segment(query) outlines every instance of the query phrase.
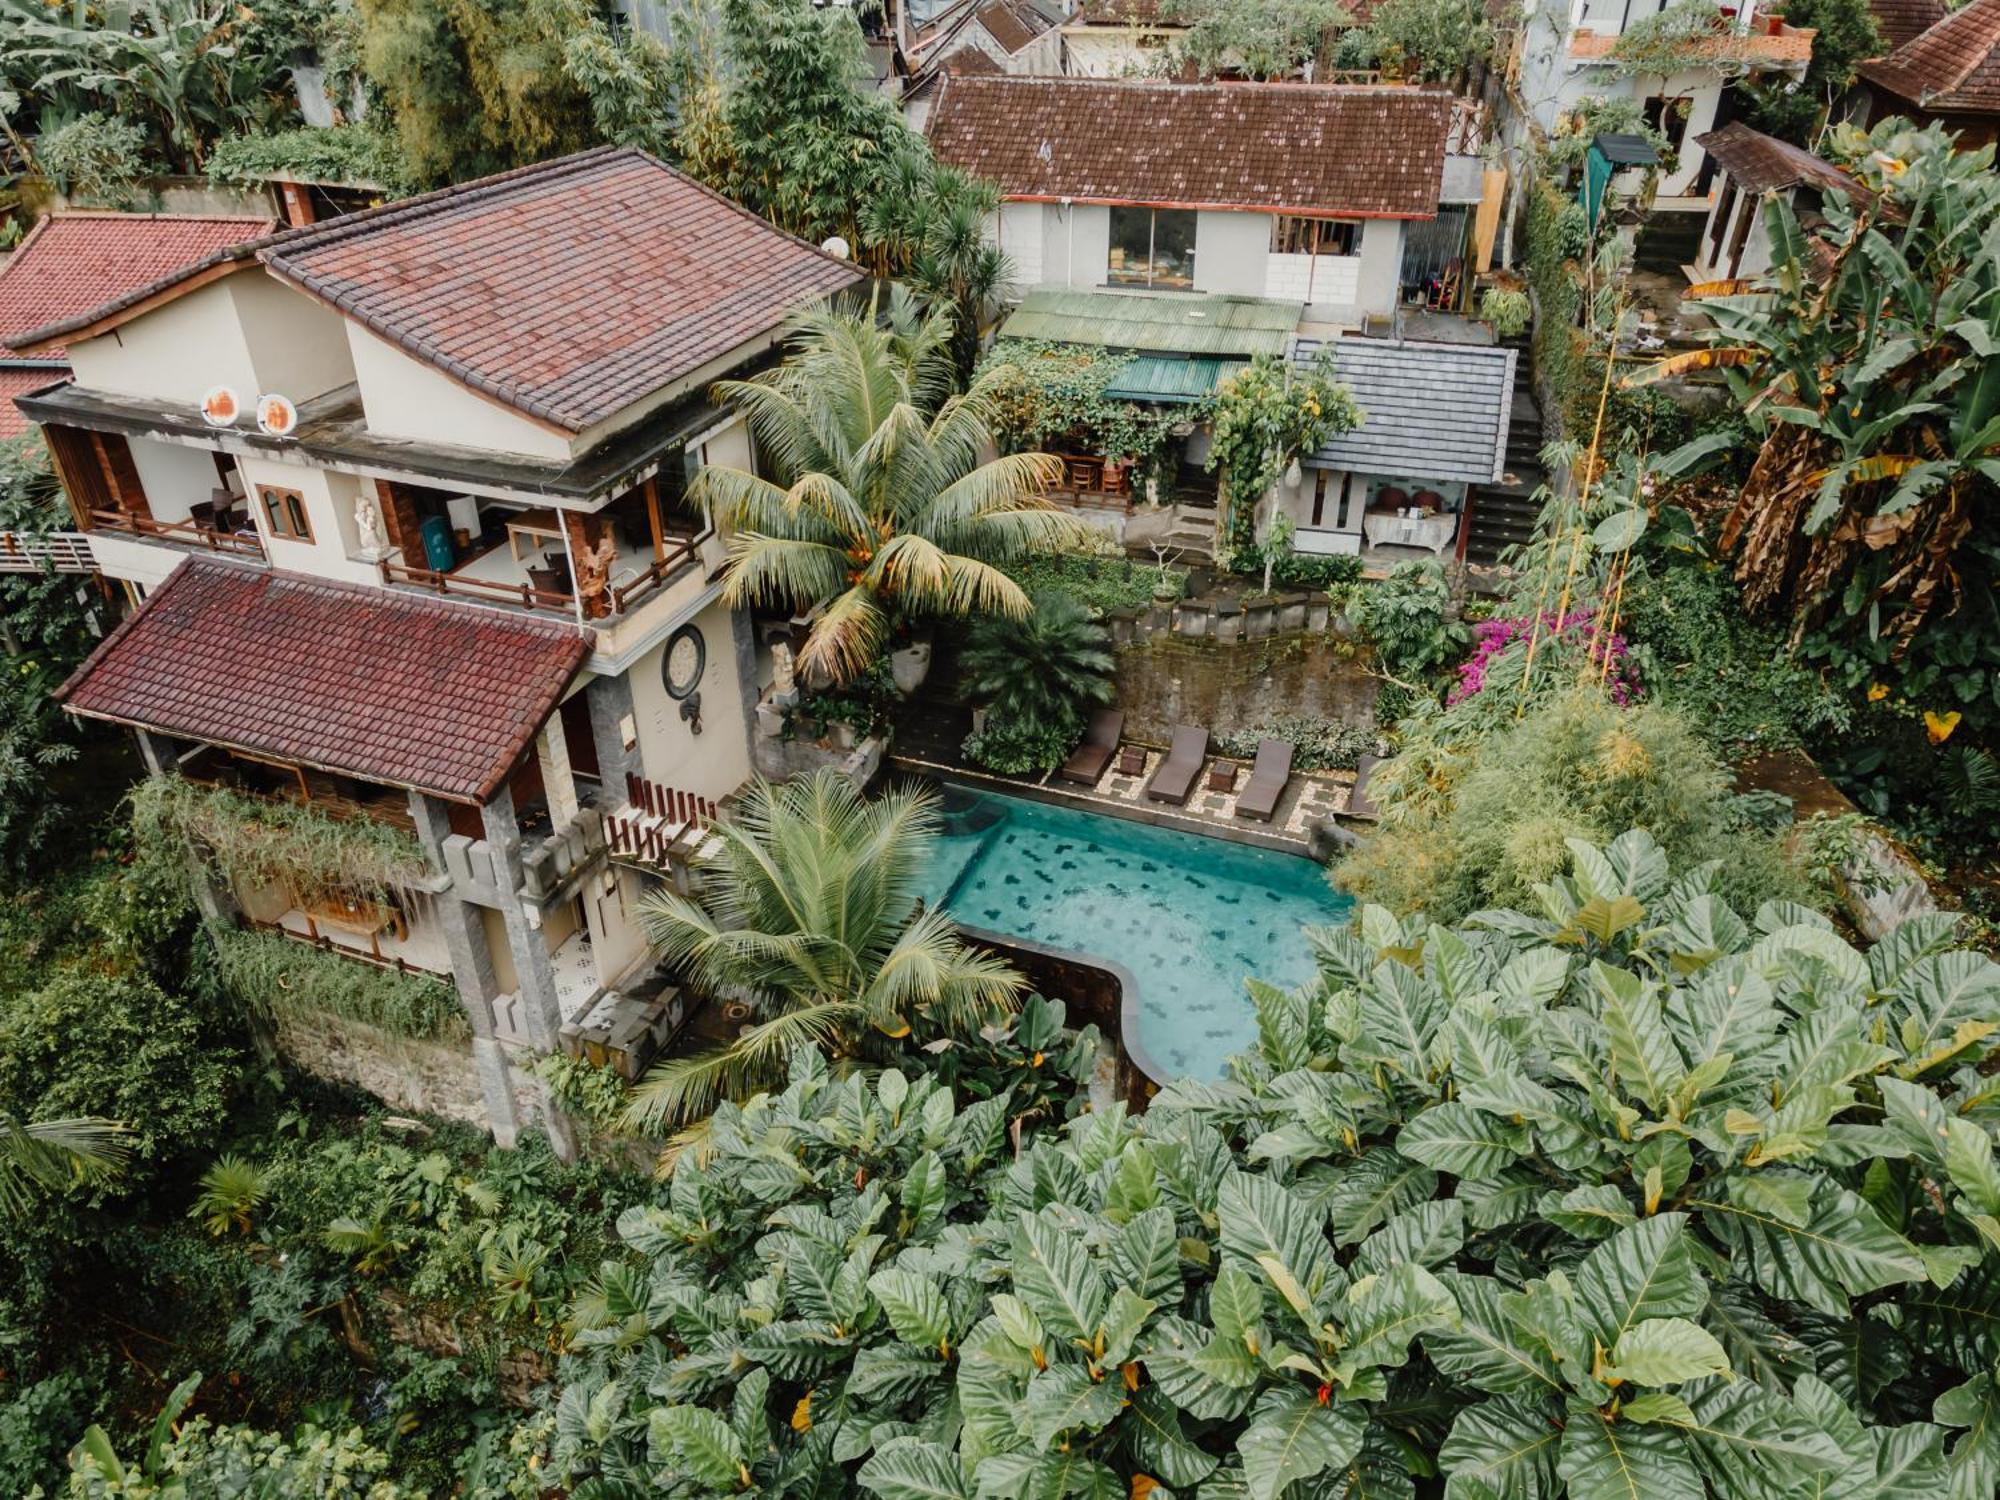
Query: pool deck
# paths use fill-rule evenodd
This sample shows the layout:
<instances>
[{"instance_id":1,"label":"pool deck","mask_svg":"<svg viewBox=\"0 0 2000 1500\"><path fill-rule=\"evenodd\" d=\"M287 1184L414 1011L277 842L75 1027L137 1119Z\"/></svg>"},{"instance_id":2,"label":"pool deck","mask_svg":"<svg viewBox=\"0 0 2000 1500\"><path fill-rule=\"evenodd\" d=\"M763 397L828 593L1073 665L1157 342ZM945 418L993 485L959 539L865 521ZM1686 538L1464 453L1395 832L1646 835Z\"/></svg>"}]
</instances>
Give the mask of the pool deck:
<instances>
[{"instance_id":1,"label":"pool deck","mask_svg":"<svg viewBox=\"0 0 2000 1500\"><path fill-rule=\"evenodd\" d=\"M1130 776L1111 768L1091 787L1065 781L1053 772L1037 777L1004 776L915 754L902 754L891 748L890 764L907 773L940 777L1016 795L1235 842L1310 857L1310 830L1316 822L1344 813L1355 778L1353 771L1295 772L1280 799L1270 822L1235 816L1236 793L1208 791L1209 770L1219 758L1211 756L1195 791L1181 807L1146 799L1144 786L1165 753L1149 749L1144 771ZM1235 760L1237 789L1248 783L1249 763Z\"/></svg>"}]
</instances>

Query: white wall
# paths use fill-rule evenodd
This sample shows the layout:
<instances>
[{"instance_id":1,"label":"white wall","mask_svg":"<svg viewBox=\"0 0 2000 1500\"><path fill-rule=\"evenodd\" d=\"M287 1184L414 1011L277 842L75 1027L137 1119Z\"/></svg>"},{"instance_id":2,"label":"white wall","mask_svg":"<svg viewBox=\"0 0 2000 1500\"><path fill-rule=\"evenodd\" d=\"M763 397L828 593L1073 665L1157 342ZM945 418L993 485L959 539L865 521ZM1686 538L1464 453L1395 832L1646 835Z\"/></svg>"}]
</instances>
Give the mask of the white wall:
<instances>
[{"instance_id":1,"label":"white wall","mask_svg":"<svg viewBox=\"0 0 2000 1500\"><path fill-rule=\"evenodd\" d=\"M1022 292L1041 284L1044 279L1044 222L1046 206L1038 203L1002 203L997 214L988 220L987 239L1000 249L1010 262L1011 274L1017 291Z\"/></svg>"},{"instance_id":2,"label":"white wall","mask_svg":"<svg viewBox=\"0 0 2000 1500\"><path fill-rule=\"evenodd\" d=\"M111 394L158 399L194 406L216 384L234 387L247 410L259 392L255 365L230 288L233 280L263 273L250 270L201 287L103 334L69 345L68 356L78 386Z\"/></svg>"},{"instance_id":3,"label":"white wall","mask_svg":"<svg viewBox=\"0 0 2000 1500\"><path fill-rule=\"evenodd\" d=\"M1268 297L1330 306L1336 309L1350 308L1358 306L1361 257L1357 256L1274 254L1267 258L1265 284L1262 294Z\"/></svg>"},{"instance_id":4,"label":"white wall","mask_svg":"<svg viewBox=\"0 0 2000 1500\"><path fill-rule=\"evenodd\" d=\"M346 320L340 314L266 274L243 274L227 280L257 372L257 394L279 393L298 403L354 382L355 372L344 330Z\"/></svg>"},{"instance_id":5,"label":"white wall","mask_svg":"<svg viewBox=\"0 0 2000 1500\"><path fill-rule=\"evenodd\" d=\"M160 585L188 554L156 543L138 540L113 531L92 530L85 533L93 558L106 577L127 581L147 590Z\"/></svg>"},{"instance_id":6,"label":"white wall","mask_svg":"<svg viewBox=\"0 0 2000 1500\"><path fill-rule=\"evenodd\" d=\"M1393 311L1397 300L1405 231L1404 221L1391 219L1376 219L1364 221L1357 272L1356 306L1363 313L1385 314Z\"/></svg>"},{"instance_id":7,"label":"white wall","mask_svg":"<svg viewBox=\"0 0 2000 1500\"><path fill-rule=\"evenodd\" d=\"M1095 288L1104 285L1109 256L1110 208L1099 205L1071 205L1067 207L1044 204L1042 282L1081 288Z\"/></svg>"},{"instance_id":8,"label":"white wall","mask_svg":"<svg viewBox=\"0 0 2000 1500\"><path fill-rule=\"evenodd\" d=\"M1146 73L1179 33L1179 27L1170 30L1101 26L1078 26L1062 28L1066 73L1075 76L1103 78L1128 77Z\"/></svg>"},{"instance_id":9,"label":"white wall","mask_svg":"<svg viewBox=\"0 0 2000 1500\"><path fill-rule=\"evenodd\" d=\"M517 415L403 353L354 322L343 319L369 431L380 436L456 445L565 461L572 455L569 438Z\"/></svg>"},{"instance_id":10,"label":"white wall","mask_svg":"<svg viewBox=\"0 0 2000 1500\"><path fill-rule=\"evenodd\" d=\"M127 439L152 518L158 521L187 521L192 504L210 501L212 491L221 485L213 452L140 436Z\"/></svg>"},{"instance_id":11,"label":"white wall","mask_svg":"<svg viewBox=\"0 0 2000 1500\"><path fill-rule=\"evenodd\" d=\"M357 548L353 506L361 481L350 476L259 457L240 459L249 507L273 567L319 577L361 583L381 583L376 566L359 562L349 555ZM272 535L257 487L270 486L298 491L304 498L312 539L310 543Z\"/></svg>"},{"instance_id":12,"label":"white wall","mask_svg":"<svg viewBox=\"0 0 2000 1500\"><path fill-rule=\"evenodd\" d=\"M729 608L716 602L694 619L707 647L700 685L702 733L696 737L681 716L681 702L667 694L661 672L665 641L645 653L628 671L639 736L639 749L646 777L669 788L717 801L749 777L751 766Z\"/></svg>"},{"instance_id":13,"label":"white wall","mask_svg":"<svg viewBox=\"0 0 2000 1500\"><path fill-rule=\"evenodd\" d=\"M1197 216L1194 273L1195 289L1205 292L1258 296L1265 294L1272 229L1272 215L1246 212L1200 211Z\"/></svg>"}]
</instances>

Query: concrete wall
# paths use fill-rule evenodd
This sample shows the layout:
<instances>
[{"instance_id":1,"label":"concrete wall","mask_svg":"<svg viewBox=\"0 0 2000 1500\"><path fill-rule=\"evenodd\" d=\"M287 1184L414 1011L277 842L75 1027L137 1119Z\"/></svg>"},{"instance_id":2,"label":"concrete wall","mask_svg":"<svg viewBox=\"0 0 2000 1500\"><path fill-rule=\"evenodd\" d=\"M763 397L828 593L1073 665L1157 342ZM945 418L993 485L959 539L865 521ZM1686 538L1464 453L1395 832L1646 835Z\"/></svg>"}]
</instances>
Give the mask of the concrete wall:
<instances>
[{"instance_id":1,"label":"concrete wall","mask_svg":"<svg viewBox=\"0 0 2000 1500\"><path fill-rule=\"evenodd\" d=\"M1265 295L1273 216L1261 213L1200 211L1197 216L1194 271L1195 289L1205 292L1258 296Z\"/></svg>"},{"instance_id":2,"label":"concrete wall","mask_svg":"<svg viewBox=\"0 0 2000 1500\"><path fill-rule=\"evenodd\" d=\"M1160 59L1178 28L1172 31L1108 26L1063 27L1064 71L1073 76L1104 78L1130 77L1146 73L1153 62Z\"/></svg>"},{"instance_id":3,"label":"concrete wall","mask_svg":"<svg viewBox=\"0 0 2000 1500\"><path fill-rule=\"evenodd\" d=\"M354 506L361 482L349 475L284 463L273 459L245 457L239 460L250 508L273 567L325 578L363 583L380 583L380 575L374 565L354 560L351 555L357 548ZM260 484L298 491L304 498L312 539L310 543L272 535L257 489Z\"/></svg>"},{"instance_id":4,"label":"concrete wall","mask_svg":"<svg viewBox=\"0 0 2000 1500\"><path fill-rule=\"evenodd\" d=\"M1043 205L1042 282L1081 288L1097 288L1104 284L1109 252L1109 208L1101 205Z\"/></svg>"},{"instance_id":5,"label":"concrete wall","mask_svg":"<svg viewBox=\"0 0 2000 1500\"><path fill-rule=\"evenodd\" d=\"M988 223L987 238L1001 250L1010 263L1010 274L1018 293L1039 285L1044 281L1045 232L1044 227L1045 205L1031 203L1003 203L998 212Z\"/></svg>"},{"instance_id":6,"label":"concrete wall","mask_svg":"<svg viewBox=\"0 0 2000 1500\"><path fill-rule=\"evenodd\" d=\"M243 272L200 288L104 334L68 346L69 359L78 385L112 394L153 398L195 406L214 385L230 385L247 408L259 393L257 372L230 288L231 280L262 273Z\"/></svg>"},{"instance_id":7,"label":"concrete wall","mask_svg":"<svg viewBox=\"0 0 2000 1500\"><path fill-rule=\"evenodd\" d=\"M1267 257L1265 283L1261 293L1268 297L1343 308L1359 306L1361 256L1274 254Z\"/></svg>"},{"instance_id":8,"label":"concrete wall","mask_svg":"<svg viewBox=\"0 0 2000 1500\"><path fill-rule=\"evenodd\" d=\"M212 451L134 436L127 441L153 518L159 521L182 521L188 519L191 505L208 501L221 482Z\"/></svg>"},{"instance_id":9,"label":"concrete wall","mask_svg":"<svg viewBox=\"0 0 2000 1500\"><path fill-rule=\"evenodd\" d=\"M107 577L128 581L146 592L162 583L188 555L176 549L130 538L115 532L94 529L86 533L93 559Z\"/></svg>"},{"instance_id":10,"label":"concrete wall","mask_svg":"<svg viewBox=\"0 0 2000 1500\"><path fill-rule=\"evenodd\" d=\"M1406 225L1401 220L1377 219L1364 222L1360 246L1356 304L1361 313L1384 314L1393 311L1397 300Z\"/></svg>"},{"instance_id":11,"label":"concrete wall","mask_svg":"<svg viewBox=\"0 0 2000 1500\"><path fill-rule=\"evenodd\" d=\"M354 323L346 322L348 340L368 427L374 434L423 442L436 442L562 460L572 456L569 438L517 415L417 361Z\"/></svg>"},{"instance_id":12,"label":"concrete wall","mask_svg":"<svg viewBox=\"0 0 2000 1500\"><path fill-rule=\"evenodd\" d=\"M258 378L258 394L281 393L297 403L354 382L355 372L344 331L346 318L266 274L247 273L228 280Z\"/></svg>"},{"instance_id":13,"label":"concrete wall","mask_svg":"<svg viewBox=\"0 0 2000 1500\"><path fill-rule=\"evenodd\" d=\"M424 1112L486 1128L489 1116L470 1048L390 1035L358 1022L331 1015L309 1017L286 1013L277 1018L272 1029L278 1050L296 1066L317 1076L360 1088L397 1108ZM541 1090L532 1076L511 1065L508 1071L518 1117L525 1126L538 1118Z\"/></svg>"},{"instance_id":14,"label":"concrete wall","mask_svg":"<svg viewBox=\"0 0 2000 1500\"><path fill-rule=\"evenodd\" d=\"M698 736L681 716L682 702L669 696L663 680L664 641L644 654L630 668L629 677L644 775L659 784L704 798L718 799L737 788L749 776L751 767L742 688L739 682L732 624L728 607L716 602L694 619L705 641L705 664L699 687L702 731Z\"/></svg>"},{"instance_id":15,"label":"concrete wall","mask_svg":"<svg viewBox=\"0 0 2000 1500\"><path fill-rule=\"evenodd\" d=\"M1126 735L1164 745L1176 723L1249 726L1282 713L1316 715L1360 726L1372 726L1379 681L1362 668L1347 645L1329 635L1292 635L1230 644L1162 635L1120 651L1117 660L1117 702L1126 714Z\"/></svg>"}]
</instances>

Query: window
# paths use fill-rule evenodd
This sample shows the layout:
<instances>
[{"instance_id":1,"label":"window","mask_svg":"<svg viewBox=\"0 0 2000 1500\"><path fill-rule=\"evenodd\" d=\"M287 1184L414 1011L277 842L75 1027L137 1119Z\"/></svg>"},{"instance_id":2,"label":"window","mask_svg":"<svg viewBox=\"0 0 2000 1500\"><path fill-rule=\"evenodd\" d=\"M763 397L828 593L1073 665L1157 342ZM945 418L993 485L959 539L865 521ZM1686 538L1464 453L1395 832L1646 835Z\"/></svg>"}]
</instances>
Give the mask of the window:
<instances>
[{"instance_id":1,"label":"window","mask_svg":"<svg viewBox=\"0 0 2000 1500\"><path fill-rule=\"evenodd\" d=\"M302 492L267 486L258 486L258 495L263 508L269 534L273 537L312 543L313 539Z\"/></svg>"},{"instance_id":2,"label":"window","mask_svg":"<svg viewBox=\"0 0 2000 1500\"><path fill-rule=\"evenodd\" d=\"M1107 278L1109 284L1192 290L1195 248L1196 214L1189 210L1155 210L1142 207L1113 206L1110 210L1110 247Z\"/></svg>"},{"instance_id":3,"label":"window","mask_svg":"<svg viewBox=\"0 0 2000 1500\"><path fill-rule=\"evenodd\" d=\"M1286 216L1275 216L1273 221L1272 254L1311 254L1331 256L1351 256L1357 254L1361 227L1359 221Z\"/></svg>"}]
</instances>

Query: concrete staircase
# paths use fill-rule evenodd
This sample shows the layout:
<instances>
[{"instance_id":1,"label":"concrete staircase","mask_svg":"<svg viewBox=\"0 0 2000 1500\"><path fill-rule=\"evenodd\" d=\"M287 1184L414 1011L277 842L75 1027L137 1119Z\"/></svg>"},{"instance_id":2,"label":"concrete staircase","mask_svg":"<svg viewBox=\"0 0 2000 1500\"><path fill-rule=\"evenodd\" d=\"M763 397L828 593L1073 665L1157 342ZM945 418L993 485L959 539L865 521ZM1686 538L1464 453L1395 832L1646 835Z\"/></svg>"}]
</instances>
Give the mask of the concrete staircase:
<instances>
[{"instance_id":1,"label":"concrete staircase","mask_svg":"<svg viewBox=\"0 0 2000 1500\"><path fill-rule=\"evenodd\" d=\"M1679 278L1683 268L1696 262L1706 218L1705 211L1656 210L1639 229L1634 246L1633 264L1636 269Z\"/></svg>"},{"instance_id":2,"label":"concrete staircase","mask_svg":"<svg viewBox=\"0 0 2000 1500\"><path fill-rule=\"evenodd\" d=\"M1479 487L1467 524L1466 561L1476 566L1493 566L1507 548L1530 542L1540 506L1532 497L1544 480L1540 458L1543 430L1540 414L1527 390L1516 388L1506 451L1506 474L1502 483Z\"/></svg>"},{"instance_id":3,"label":"concrete staircase","mask_svg":"<svg viewBox=\"0 0 2000 1500\"><path fill-rule=\"evenodd\" d=\"M1214 556L1215 511L1211 508L1176 506L1172 525L1165 536L1168 544L1183 562L1212 561Z\"/></svg>"}]
</instances>

